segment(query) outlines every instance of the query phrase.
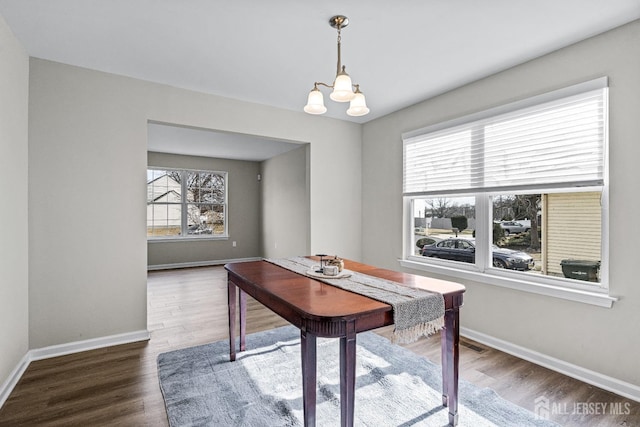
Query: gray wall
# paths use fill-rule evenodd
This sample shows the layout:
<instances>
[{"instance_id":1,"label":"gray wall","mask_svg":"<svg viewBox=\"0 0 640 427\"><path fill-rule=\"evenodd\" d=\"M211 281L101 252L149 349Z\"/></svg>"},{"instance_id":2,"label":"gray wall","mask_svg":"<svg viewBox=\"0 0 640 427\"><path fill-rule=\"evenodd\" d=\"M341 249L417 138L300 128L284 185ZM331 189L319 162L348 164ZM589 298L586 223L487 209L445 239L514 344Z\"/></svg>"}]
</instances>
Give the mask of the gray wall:
<instances>
[{"instance_id":1,"label":"gray wall","mask_svg":"<svg viewBox=\"0 0 640 427\"><path fill-rule=\"evenodd\" d=\"M399 270L398 260L402 255L402 133L602 76L609 76L610 90L610 224L609 231L610 293L621 298L609 309L479 283L467 282L467 290L461 316L462 326L608 376L640 386L640 371L638 364L640 345L636 329L640 321L640 290L637 267L637 251L629 250L628 243L640 241L640 228L628 226L635 223L640 207L637 188L640 178L638 163L640 156L640 20L625 26L460 88L364 125L363 137L363 230L376 230L363 233L363 258L366 263Z\"/></svg>"},{"instance_id":2,"label":"gray wall","mask_svg":"<svg viewBox=\"0 0 640 427\"><path fill-rule=\"evenodd\" d=\"M0 15L0 192L2 199L2 207L0 213L0 385L4 382L25 355L28 348L28 225L27 221L28 203L28 83L29 61L27 54L12 33Z\"/></svg>"},{"instance_id":3,"label":"gray wall","mask_svg":"<svg viewBox=\"0 0 640 427\"><path fill-rule=\"evenodd\" d=\"M146 329L146 275L147 269L146 208L147 125L150 121L309 143L310 162L310 253L332 246L337 254L357 260L361 258L361 125L229 99L38 59L31 58L29 97L29 204L30 262L29 319L30 347L36 348ZM321 199L325 185L343 188L333 204L326 204ZM331 158L332 169L325 167Z\"/></svg>"},{"instance_id":4,"label":"gray wall","mask_svg":"<svg viewBox=\"0 0 640 427\"><path fill-rule=\"evenodd\" d=\"M233 259L257 257L261 256L261 244L262 236L260 220L261 203L260 186L257 177L260 172L260 162L221 159L148 152L148 165L156 167L195 169L221 171L228 171L228 226L229 238L224 240L182 240L158 242L148 241L147 262L149 266L167 266L183 264L206 264L212 261L222 262ZM231 244L236 241L236 248Z\"/></svg>"},{"instance_id":5,"label":"gray wall","mask_svg":"<svg viewBox=\"0 0 640 427\"><path fill-rule=\"evenodd\" d=\"M283 257L310 254L310 217L309 146L305 145L273 158L262 162L262 223L263 236L262 256L267 257Z\"/></svg>"}]
</instances>

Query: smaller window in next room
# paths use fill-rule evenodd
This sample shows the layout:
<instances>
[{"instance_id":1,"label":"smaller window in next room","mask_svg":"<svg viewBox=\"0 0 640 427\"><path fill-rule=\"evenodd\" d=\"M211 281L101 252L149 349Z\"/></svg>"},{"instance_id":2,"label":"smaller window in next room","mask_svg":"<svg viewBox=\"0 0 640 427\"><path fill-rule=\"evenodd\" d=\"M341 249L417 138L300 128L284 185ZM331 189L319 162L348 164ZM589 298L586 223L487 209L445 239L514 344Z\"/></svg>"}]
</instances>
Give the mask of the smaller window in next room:
<instances>
[{"instance_id":1,"label":"smaller window in next room","mask_svg":"<svg viewBox=\"0 0 640 427\"><path fill-rule=\"evenodd\" d=\"M227 173L216 171L200 171L173 169L147 169L147 239L215 238L227 238Z\"/></svg>"}]
</instances>

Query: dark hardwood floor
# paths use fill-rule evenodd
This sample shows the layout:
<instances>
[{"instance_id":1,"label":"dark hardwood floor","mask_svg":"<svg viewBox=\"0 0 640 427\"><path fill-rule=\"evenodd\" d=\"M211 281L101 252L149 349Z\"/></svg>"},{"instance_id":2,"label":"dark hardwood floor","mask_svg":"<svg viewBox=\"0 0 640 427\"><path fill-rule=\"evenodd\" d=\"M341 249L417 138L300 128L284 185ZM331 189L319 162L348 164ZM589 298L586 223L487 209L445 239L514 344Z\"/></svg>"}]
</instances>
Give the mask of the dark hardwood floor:
<instances>
[{"instance_id":1,"label":"dark hardwood floor","mask_svg":"<svg viewBox=\"0 0 640 427\"><path fill-rule=\"evenodd\" d=\"M158 382L156 366L157 355L169 350L202 344L227 338L226 272L221 266L153 272L148 273L148 326L152 339L148 342L123 345L33 362L0 411L0 426L168 426L166 414ZM503 397L530 410L534 410L535 399L543 395L549 399L551 419L566 426L640 426L640 404L463 338L461 342L461 378L483 387L490 387ZM248 306L248 333L285 325L284 321L250 299ZM436 363L440 362L439 335L406 346ZM391 328L381 328L378 333L388 336ZM604 414L593 412L604 409Z\"/></svg>"}]
</instances>

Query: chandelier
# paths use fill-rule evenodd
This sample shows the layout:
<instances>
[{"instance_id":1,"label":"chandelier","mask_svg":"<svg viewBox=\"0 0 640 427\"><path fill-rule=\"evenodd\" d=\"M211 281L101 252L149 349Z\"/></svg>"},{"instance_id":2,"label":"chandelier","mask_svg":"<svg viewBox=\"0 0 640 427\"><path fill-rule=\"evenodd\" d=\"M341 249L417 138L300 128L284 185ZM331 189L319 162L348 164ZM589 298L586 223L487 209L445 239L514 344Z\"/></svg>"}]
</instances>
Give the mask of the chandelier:
<instances>
[{"instance_id":1,"label":"chandelier","mask_svg":"<svg viewBox=\"0 0 640 427\"><path fill-rule=\"evenodd\" d=\"M341 63L341 29L347 26L349 22L347 16L337 15L329 19L329 23L332 27L337 29L337 69L335 79L331 85L321 82L315 82L313 89L309 92L307 105L304 107L304 111L310 114L324 114L327 110L324 104L323 94L317 86L322 86L333 89L329 97L334 101L339 102L351 102L347 114L351 116L362 116L368 114L370 110L367 108L365 98L360 89L358 84L353 84L343 65Z\"/></svg>"}]
</instances>

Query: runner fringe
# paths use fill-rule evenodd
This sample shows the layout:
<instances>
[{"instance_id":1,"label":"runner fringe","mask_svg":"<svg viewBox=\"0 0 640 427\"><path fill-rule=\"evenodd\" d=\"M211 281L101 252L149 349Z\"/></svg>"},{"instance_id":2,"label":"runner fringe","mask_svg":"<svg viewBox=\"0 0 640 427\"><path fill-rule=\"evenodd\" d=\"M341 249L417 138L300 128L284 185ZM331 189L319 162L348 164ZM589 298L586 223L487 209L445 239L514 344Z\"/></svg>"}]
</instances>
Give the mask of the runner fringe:
<instances>
[{"instance_id":1,"label":"runner fringe","mask_svg":"<svg viewBox=\"0 0 640 427\"><path fill-rule=\"evenodd\" d=\"M395 329L392 334L390 341L395 344L408 344L416 341L423 336L427 337L443 329L444 325L444 317L441 317L432 321L418 324L414 326L401 330Z\"/></svg>"}]
</instances>

